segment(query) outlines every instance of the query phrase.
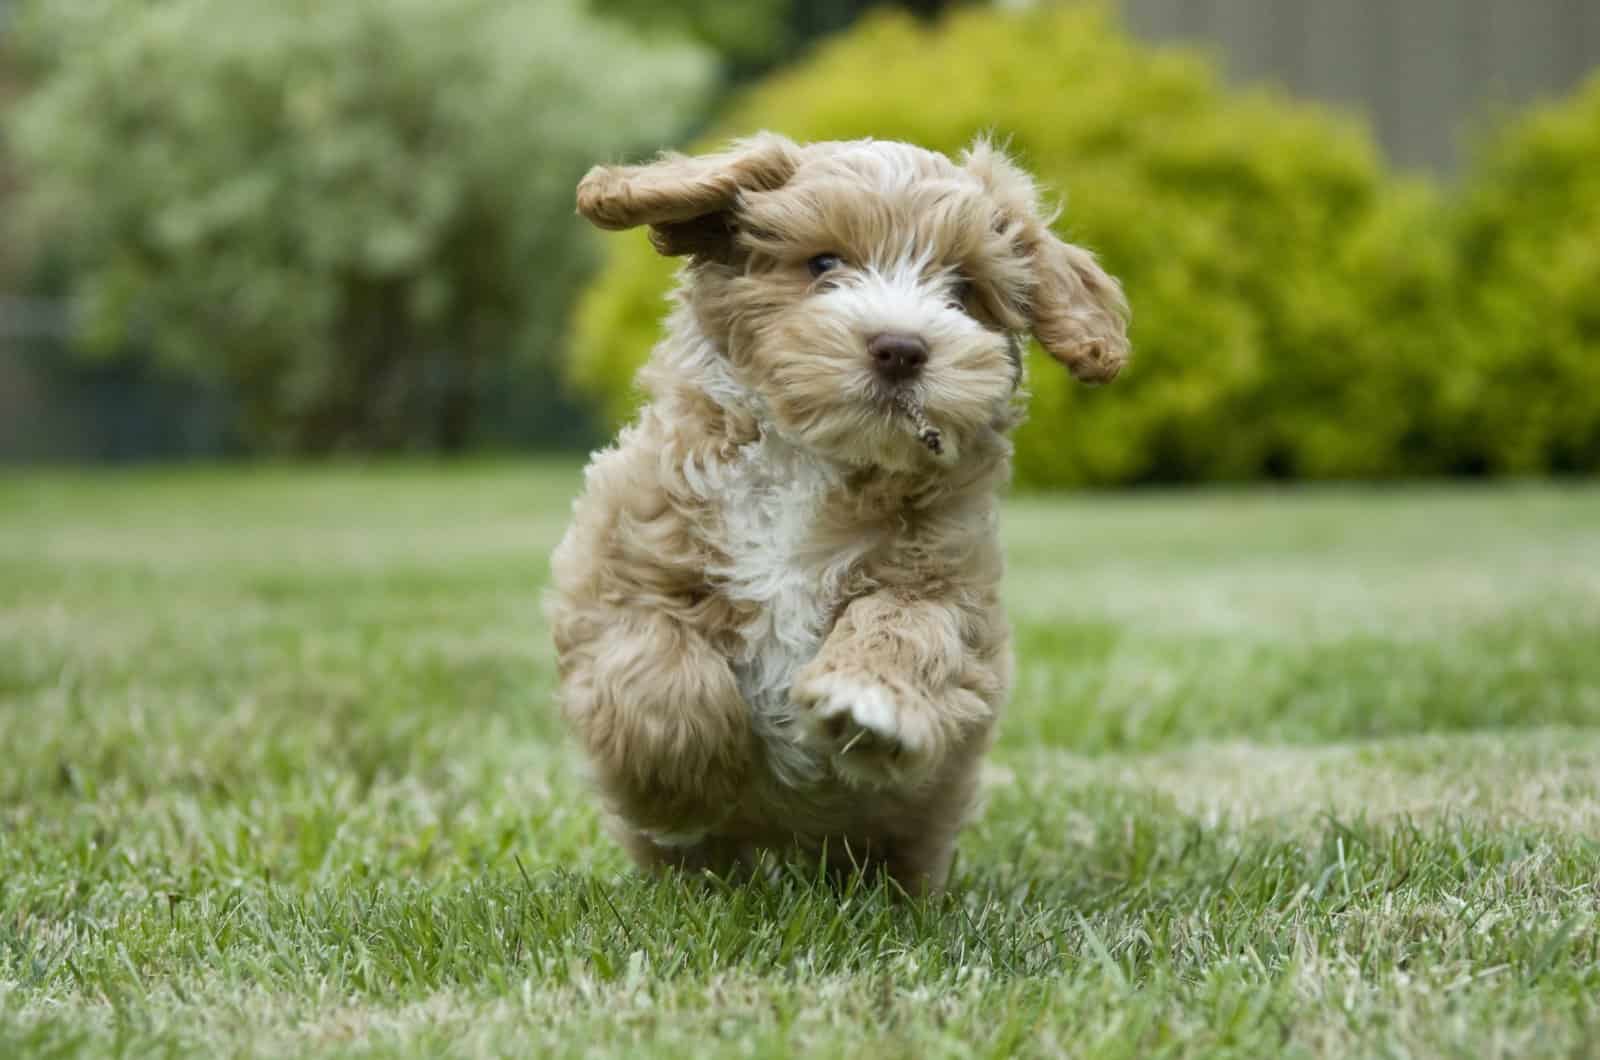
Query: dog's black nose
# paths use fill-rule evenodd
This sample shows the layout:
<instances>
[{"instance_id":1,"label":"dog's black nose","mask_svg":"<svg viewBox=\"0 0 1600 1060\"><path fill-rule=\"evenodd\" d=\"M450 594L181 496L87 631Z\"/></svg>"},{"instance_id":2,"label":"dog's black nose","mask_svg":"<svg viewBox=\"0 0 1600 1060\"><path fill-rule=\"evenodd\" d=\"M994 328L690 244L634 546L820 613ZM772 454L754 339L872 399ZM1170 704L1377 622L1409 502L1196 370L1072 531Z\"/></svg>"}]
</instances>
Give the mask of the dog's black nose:
<instances>
[{"instance_id":1,"label":"dog's black nose","mask_svg":"<svg viewBox=\"0 0 1600 1060\"><path fill-rule=\"evenodd\" d=\"M882 333L872 338L867 345L867 350L879 375L885 380L892 383L902 383L914 379L922 370L928 359L927 345L922 339L914 335L891 333Z\"/></svg>"}]
</instances>

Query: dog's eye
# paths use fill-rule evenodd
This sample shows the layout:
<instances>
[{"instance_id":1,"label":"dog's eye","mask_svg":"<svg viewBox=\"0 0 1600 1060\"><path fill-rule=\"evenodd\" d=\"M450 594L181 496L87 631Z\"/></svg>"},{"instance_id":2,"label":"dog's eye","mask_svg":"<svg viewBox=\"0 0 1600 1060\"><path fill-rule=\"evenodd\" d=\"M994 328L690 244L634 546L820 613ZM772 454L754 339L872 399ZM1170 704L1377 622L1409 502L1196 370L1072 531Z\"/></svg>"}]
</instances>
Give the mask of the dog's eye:
<instances>
[{"instance_id":1,"label":"dog's eye","mask_svg":"<svg viewBox=\"0 0 1600 1060\"><path fill-rule=\"evenodd\" d=\"M818 277L843 265L842 259L835 254L826 253L813 256L807 263L808 270L813 277Z\"/></svg>"},{"instance_id":2,"label":"dog's eye","mask_svg":"<svg viewBox=\"0 0 1600 1060\"><path fill-rule=\"evenodd\" d=\"M973 292L973 285L971 281L963 277L957 277L951 284L949 290L949 303L952 308L965 309L968 305Z\"/></svg>"}]
</instances>

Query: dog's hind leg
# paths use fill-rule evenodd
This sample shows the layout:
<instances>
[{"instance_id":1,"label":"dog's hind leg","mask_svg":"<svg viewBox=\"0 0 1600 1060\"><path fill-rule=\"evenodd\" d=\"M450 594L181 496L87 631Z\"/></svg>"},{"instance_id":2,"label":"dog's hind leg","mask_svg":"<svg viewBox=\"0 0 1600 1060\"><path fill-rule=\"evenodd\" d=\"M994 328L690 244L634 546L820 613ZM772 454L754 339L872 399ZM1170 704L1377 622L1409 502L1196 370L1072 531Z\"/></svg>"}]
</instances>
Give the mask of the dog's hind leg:
<instances>
[{"instance_id":1,"label":"dog's hind leg","mask_svg":"<svg viewBox=\"0 0 1600 1060\"><path fill-rule=\"evenodd\" d=\"M597 783L613 811L634 831L667 835L702 832L713 828L736 804L753 757L749 714L729 664L700 634L665 613L611 606L567 615L560 629L563 711L587 753ZM629 849L643 865L658 861L647 848L630 843Z\"/></svg>"}]
</instances>

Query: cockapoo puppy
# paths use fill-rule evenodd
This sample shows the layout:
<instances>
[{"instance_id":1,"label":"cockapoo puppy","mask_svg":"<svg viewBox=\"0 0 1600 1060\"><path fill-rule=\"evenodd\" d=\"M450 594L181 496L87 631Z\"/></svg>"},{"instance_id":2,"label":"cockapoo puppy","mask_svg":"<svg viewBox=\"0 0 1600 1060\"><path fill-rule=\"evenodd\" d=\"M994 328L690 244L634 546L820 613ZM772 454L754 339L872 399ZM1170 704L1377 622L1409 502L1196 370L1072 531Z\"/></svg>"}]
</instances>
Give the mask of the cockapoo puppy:
<instances>
[{"instance_id":1,"label":"cockapoo puppy","mask_svg":"<svg viewBox=\"0 0 1600 1060\"><path fill-rule=\"evenodd\" d=\"M1127 359L1127 307L1120 289L1087 252L1054 236L1032 180L997 148L980 140L957 161L908 144L873 140L802 145L765 133L703 157L666 156L648 165L595 167L578 186L578 212L604 230L646 226L658 252L687 258L665 335L638 376L650 399L615 445L594 455L568 533L554 554L549 612L559 663L561 709L586 753L621 842L641 866L732 871L767 850L884 872L911 894L942 888L1011 674L994 493L1009 475L1010 431L1020 422L1026 333L1082 381L1110 381Z\"/></svg>"}]
</instances>

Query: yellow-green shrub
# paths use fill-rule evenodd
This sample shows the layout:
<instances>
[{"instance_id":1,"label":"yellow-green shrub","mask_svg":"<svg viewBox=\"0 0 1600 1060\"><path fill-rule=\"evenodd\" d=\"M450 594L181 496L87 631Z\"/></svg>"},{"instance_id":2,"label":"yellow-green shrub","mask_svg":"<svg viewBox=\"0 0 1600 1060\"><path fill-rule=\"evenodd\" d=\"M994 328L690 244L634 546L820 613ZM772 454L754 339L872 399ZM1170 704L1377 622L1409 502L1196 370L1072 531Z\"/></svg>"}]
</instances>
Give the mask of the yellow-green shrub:
<instances>
[{"instance_id":1,"label":"yellow-green shrub","mask_svg":"<svg viewBox=\"0 0 1600 1060\"><path fill-rule=\"evenodd\" d=\"M1368 135L1352 121L1263 92L1229 92L1202 55L1135 44L1099 9L1047 6L1029 11L966 10L931 26L894 13L875 16L740 98L704 143L766 127L802 140L872 136L903 139L953 153L987 129L1009 138L1013 152L1066 200L1061 233L1094 249L1124 282L1134 310L1135 361L1114 385L1094 390L1081 388L1036 353L1031 367L1032 417L1018 438L1018 478L1034 485L1240 478L1262 475L1348 476L1427 470L1440 362L1415 350L1415 336L1439 326L1437 304L1452 275L1427 188L1390 188ZM656 259L639 233L610 238L609 264L578 307L572 378L616 419L632 408L630 381L656 335L673 264Z\"/></svg>"},{"instance_id":2,"label":"yellow-green shrub","mask_svg":"<svg viewBox=\"0 0 1600 1060\"><path fill-rule=\"evenodd\" d=\"M1472 359L1461 383L1467 391L1452 433L1454 459L1464 468L1493 472L1600 471L1600 75L1595 75L1568 100L1531 111L1487 144L1464 191L1459 230L1462 299L1470 326Z\"/></svg>"}]
</instances>

